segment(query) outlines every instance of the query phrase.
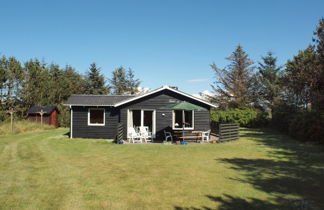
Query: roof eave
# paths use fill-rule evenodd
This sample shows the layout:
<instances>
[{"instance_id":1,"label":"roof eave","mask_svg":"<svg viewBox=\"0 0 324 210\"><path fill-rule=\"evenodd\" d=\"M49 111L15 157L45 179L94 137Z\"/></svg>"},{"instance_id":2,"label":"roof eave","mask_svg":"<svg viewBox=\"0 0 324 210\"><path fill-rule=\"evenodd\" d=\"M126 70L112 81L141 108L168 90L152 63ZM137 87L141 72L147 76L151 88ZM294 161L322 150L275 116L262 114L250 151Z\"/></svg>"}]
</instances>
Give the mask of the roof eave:
<instances>
[{"instance_id":1,"label":"roof eave","mask_svg":"<svg viewBox=\"0 0 324 210\"><path fill-rule=\"evenodd\" d=\"M102 105L88 104L62 104L65 106L95 106L110 107L114 107L114 105Z\"/></svg>"}]
</instances>

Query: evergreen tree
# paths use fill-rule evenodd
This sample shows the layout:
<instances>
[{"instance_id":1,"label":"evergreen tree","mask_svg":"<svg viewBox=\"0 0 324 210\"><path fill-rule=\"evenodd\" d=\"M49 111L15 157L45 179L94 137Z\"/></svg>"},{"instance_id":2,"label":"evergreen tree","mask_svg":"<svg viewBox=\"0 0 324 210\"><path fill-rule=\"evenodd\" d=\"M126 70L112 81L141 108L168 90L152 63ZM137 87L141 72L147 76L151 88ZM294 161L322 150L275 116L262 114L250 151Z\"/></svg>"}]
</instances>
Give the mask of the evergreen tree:
<instances>
[{"instance_id":1,"label":"evergreen tree","mask_svg":"<svg viewBox=\"0 0 324 210\"><path fill-rule=\"evenodd\" d=\"M22 83L22 89L20 92L20 98L22 99L25 110L28 110L31 106L38 105L51 105L50 98L51 90L48 84L50 80L50 75L45 63L35 59L36 60L31 60L25 63L24 67L25 69L25 77Z\"/></svg>"},{"instance_id":2,"label":"evergreen tree","mask_svg":"<svg viewBox=\"0 0 324 210\"><path fill-rule=\"evenodd\" d=\"M317 79L316 83L313 90L314 92L312 100L313 104L313 108L317 110L324 110L324 19L322 19L324 18L320 19L319 24L316 29L314 33L315 37L313 41L315 42L316 53L317 57L317 63L316 63L318 74L315 74L318 76Z\"/></svg>"},{"instance_id":3,"label":"evergreen tree","mask_svg":"<svg viewBox=\"0 0 324 210\"><path fill-rule=\"evenodd\" d=\"M285 92L285 99L288 104L294 105L298 107L306 107L311 104L314 92L313 91L317 84L317 80L319 76L319 72L316 66L316 60L317 58L313 46L309 46L308 48L303 51L299 51L298 55L293 58L292 60L288 60L282 79L282 84L284 88Z\"/></svg>"},{"instance_id":4,"label":"evergreen tree","mask_svg":"<svg viewBox=\"0 0 324 210\"><path fill-rule=\"evenodd\" d=\"M273 52L268 52L266 56L262 57L262 62L259 62L258 71L256 75L257 83L257 88L256 86L258 96L260 101L269 108L273 109L274 106L279 103L280 97L280 79L279 74L281 69L282 68L277 66L277 58L273 56Z\"/></svg>"},{"instance_id":5,"label":"evergreen tree","mask_svg":"<svg viewBox=\"0 0 324 210\"><path fill-rule=\"evenodd\" d=\"M230 57L225 58L231 62L226 68L222 69L218 68L215 63L210 66L214 70L217 79L212 86L214 92L214 96L209 99L219 105L220 108L243 108L250 107L253 102L253 71L254 67L252 66L253 62L248 56L241 46L239 45L235 50Z\"/></svg>"},{"instance_id":6,"label":"evergreen tree","mask_svg":"<svg viewBox=\"0 0 324 210\"><path fill-rule=\"evenodd\" d=\"M124 68L123 67L119 67L119 68L112 72L112 78L110 81L110 85L113 91L112 93L115 95L120 95L125 94L125 93L127 89L126 73Z\"/></svg>"},{"instance_id":7,"label":"evergreen tree","mask_svg":"<svg viewBox=\"0 0 324 210\"><path fill-rule=\"evenodd\" d=\"M0 104L2 108L3 109L4 109L5 97L5 93L6 85L8 78L8 73L7 60L5 56L4 56L0 58Z\"/></svg>"},{"instance_id":8,"label":"evergreen tree","mask_svg":"<svg viewBox=\"0 0 324 210\"><path fill-rule=\"evenodd\" d=\"M23 78L23 74L24 72L22 67L20 63L15 57L11 57L7 58L4 55L0 60L0 86L1 92L0 90L1 103L4 109L14 108L17 104L18 100L17 95L21 87L21 81Z\"/></svg>"},{"instance_id":9,"label":"evergreen tree","mask_svg":"<svg viewBox=\"0 0 324 210\"><path fill-rule=\"evenodd\" d=\"M133 95L139 92L139 87L140 83L139 79L135 79L135 76L133 70L129 68L128 72L127 70L126 80L128 84L128 86L127 84L129 94Z\"/></svg>"},{"instance_id":10,"label":"evergreen tree","mask_svg":"<svg viewBox=\"0 0 324 210\"><path fill-rule=\"evenodd\" d=\"M87 73L86 77L87 83L85 92L88 94L107 94L109 93L109 89L105 84L105 79L103 75L101 74L100 73L100 69L101 68L97 67L96 63L91 63L90 66L89 70Z\"/></svg>"},{"instance_id":11,"label":"evergreen tree","mask_svg":"<svg viewBox=\"0 0 324 210\"><path fill-rule=\"evenodd\" d=\"M127 72L123 67L119 67L114 71L112 73L112 78L110 81L111 87L113 91L113 94L117 95L128 94L134 94L138 93L138 88L140 84L140 82L137 78L136 80L135 77L134 73L130 68Z\"/></svg>"},{"instance_id":12,"label":"evergreen tree","mask_svg":"<svg viewBox=\"0 0 324 210\"><path fill-rule=\"evenodd\" d=\"M63 72L60 68L59 65L53 64L52 63L49 67L49 81L48 81L50 88L51 91L49 97L49 102L53 104L59 104L62 100L62 93L69 90L63 90L62 87L64 83L64 80L62 76Z\"/></svg>"}]
</instances>

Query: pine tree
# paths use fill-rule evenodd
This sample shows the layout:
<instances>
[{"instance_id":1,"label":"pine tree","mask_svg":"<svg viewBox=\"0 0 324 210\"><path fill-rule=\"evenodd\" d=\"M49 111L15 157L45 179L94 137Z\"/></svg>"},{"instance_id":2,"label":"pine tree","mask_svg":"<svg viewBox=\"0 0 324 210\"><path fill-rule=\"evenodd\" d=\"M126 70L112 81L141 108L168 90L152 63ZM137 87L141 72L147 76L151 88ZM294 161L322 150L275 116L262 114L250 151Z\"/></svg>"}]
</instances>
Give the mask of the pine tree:
<instances>
[{"instance_id":1,"label":"pine tree","mask_svg":"<svg viewBox=\"0 0 324 210\"><path fill-rule=\"evenodd\" d=\"M51 90L48 84L50 80L50 75L45 63L35 59L36 60L31 60L25 63L24 67L25 69L25 75L24 79L22 83L22 89L19 94L21 99L24 103L25 110L28 110L31 106L38 105L47 105L51 104L50 99Z\"/></svg>"},{"instance_id":2,"label":"pine tree","mask_svg":"<svg viewBox=\"0 0 324 210\"><path fill-rule=\"evenodd\" d=\"M285 94L285 98L288 103L295 106L300 107L306 107L312 103L312 99L314 95L314 88L316 88L318 77L320 76L317 68L316 67L316 56L315 51L313 46L309 46L308 48L302 51L299 51L298 55L293 58L292 60L288 60L285 71L284 71L282 79L282 85L284 86Z\"/></svg>"},{"instance_id":3,"label":"pine tree","mask_svg":"<svg viewBox=\"0 0 324 210\"><path fill-rule=\"evenodd\" d=\"M126 73L123 67L119 67L119 68L112 72L112 78L110 81L111 86L114 95L121 95L125 93L127 89Z\"/></svg>"},{"instance_id":4,"label":"pine tree","mask_svg":"<svg viewBox=\"0 0 324 210\"><path fill-rule=\"evenodd\" d=\"M252 66L253 62L248 56L241 46L239 45L235 50L230 57L225 58L231 62L226 68L222 69L218 68L215 63L210 66L214 70L217 79L212 86L214 92L214 96L210 98L212 102L214 102L219 105L220 108L242 108L251 107L253 100L253 94L252 90L253 86L253 71L254 67Z\"/></svg>"},{"instance_id":5,"label":"pine tree","mask_svg":"<svg viewBox=\"0 0 324 210\"><path fill-rule=\"evenodd\" d=\"M280 81L279 74L281 70L281 67L278 67L276 63L277 63L277 58L273 56L273 52L268 52L266 56L262 57L262 62L259 62L258 71L256 76L257 82L257 94L262 104L266 105L269 108L273 109L274 106L279 103L280 97Z\"/></svg>"},{"instance_id":6,"label":"pine tree","mask_svg":"<svg viewBox=\"0 0 324 210\"><path fill-rule=\"evenodd\" d=\"M127 72L123 67L118 67L112 74L112 78L110 81L111 87L113 91L113 94L117 95L128 94L134 94L138 93L138 88L140 84L140 82L137 78L136 80L135 77L133 70L129 69Z\"/></svg>"},{"instance_id":7,"label":"pine tree","mask_svg":"<svg viewBox=\"0 0 324 210\"><path fill-rule=\"evenodd\" d=\"M4 55L0 60L0 97L2 108L2 109L15 108L19 100L18 101L17 95L21 87L21 81L23 78L23 74L24 72L20 62L14 57L12 57L6 58Z\"/></svg>"},{"instance_id":8,"label":"pine tree","mask_svg":"<svg viewBox=\"0 0 324 210\"><path fill-rule=\"evenodd\" d=\"M129 70L127 72L126 78L128 85L127 84L128 88L128 92L132 95L133 95L139 92L138 88L139 88L140 83L139 79L135 79L134 71L133 70L129 68Z\"/></svg>"},{"instance_id":9,"label":"pine tree","mask_svg":"<svg viewBox=\"0 0 324 210\"><path fill-rule=\"evenodd\" d=\"M100 73L100 69L101 68L97 67L96 63L91 63L90 66L89 70L87 73L86 77L87 83L85 92L88 94L107 94L109 93L109 89L105 84L105 79L103 75L101 74Z\"/></svg>"},{"instance_id":10,"label":"pine tree","mask_svg":"<svg viewBox=\"0 0 324 210\"><path fill-rule=\"evenodd\" d=\"M317 76L317 80L315 85L314 86L314 92L312 100L313 104L313 108L317 110L324 110L324 19L322 19L324 18L320 19L319 24L316 29L314 33L315 36L317 37L312 40L315 42L315 46L317 58L317 62L316 64L318 73Z\"/></svg>"},{"instance_id":11,"label":"pine tree","mask_svg":"<svg viewBox=\"0 0 324 210\"><path fill-rule=\"evenodd\" d=\"M5 56L4 55L1 59L0 57L0 104L2 108L3 109L4 109L5 99L5 93L6 85L8 78L8 73L7 60Z\"/></svg>"}]
</instances>

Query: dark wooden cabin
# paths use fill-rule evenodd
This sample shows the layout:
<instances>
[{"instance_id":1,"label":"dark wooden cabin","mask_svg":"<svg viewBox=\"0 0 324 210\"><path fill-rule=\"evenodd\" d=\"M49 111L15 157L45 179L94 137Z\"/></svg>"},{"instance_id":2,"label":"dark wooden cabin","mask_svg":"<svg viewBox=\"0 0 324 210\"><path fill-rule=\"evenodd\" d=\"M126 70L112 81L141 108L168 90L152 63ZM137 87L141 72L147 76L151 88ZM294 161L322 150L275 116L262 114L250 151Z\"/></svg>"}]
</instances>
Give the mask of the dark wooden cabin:
<instances>
[{"instance_id":1,"label":"dark wooden cabin","mask_svg":"<svg viewBox=\"0 0 324 210\"><path fill-rule=\"evenodd\" d=\"M31 122L34 122L41 123L41 117L40 112L44 112L43 117L43 124L50 125L56 127L58 127L58 111L56 107L54 106L34 106L30 108L27 113L27 120Z\"/></svg>"},{"instance_id":2,"label":"dark wooden cabin","mask_svg":"<svg viewBox=\"0 0 324 210\"><path fill-rule=\"evenodd\" d=\"M123 138L127 140L127 129L131 127L140 126L148 126L153 135L155 140L163 140L164 136L164 130L179 131L183 130L176 124L182 124L177 122L182 119L183 113L191 126L185 128L187 132L198 131L205 131L210 129L210 109L215 105L201 99L168 86L164 86L160 88L145 94L136 96L132 96L84 95L72 95L65 104L70 107L71 120L70 135L71 138L90 138L113 139L117 136L117 126L121 123L123 126L124 134ZM195 110L184 113L185 112L178 111L162 108L168 105L177 103L183 101L188 102L204 108L204 110Z\"/></svg>"}]
</instances>

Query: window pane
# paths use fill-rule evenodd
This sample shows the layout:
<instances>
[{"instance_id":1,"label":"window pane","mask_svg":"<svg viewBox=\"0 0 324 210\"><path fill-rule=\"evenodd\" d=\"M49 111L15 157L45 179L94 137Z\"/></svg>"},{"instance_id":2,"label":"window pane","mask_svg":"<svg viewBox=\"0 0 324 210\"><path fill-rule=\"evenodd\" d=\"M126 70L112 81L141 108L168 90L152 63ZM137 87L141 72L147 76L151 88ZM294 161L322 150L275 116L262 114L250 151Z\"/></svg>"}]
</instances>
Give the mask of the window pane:
<instances>
[{"instance_id":1,"label":"window pane","mask_svg":"<svg viewBox=\"0 0 324 210\"><path fill-rule=\"evenodd\" d=\"M185 127L191 128L193 127L193 123L192 120L193 122L192 116L192 112L194 111L184 111L185 115Z\"/></svg>"},{"instance_id":2,"label":"window pane","mask_svg":"<svg viewBox=\"0 0 324 210\"><path fill-rule=\"evenodd\" d=\"M132 110L133 116L133 125L136 129L136 127L140 127L141 125L141 110Z\"/></svg>"},{"instance_id":3,"label":"window pane","mask_svg":"<svg viewBox=\"0 0 324 210\"><path fill-rule=\"evenodd\" d=\"M182 128L182 110L175 110L174 112L175 116L175 120L174 124L175 122L174 127L177 128Z\"/></svg>"},{"instance_id":4,"label":"window pane","mask_svg":"<svg viewBox=\"0 0 324 210\"><path fill-rule=\"evenodd\" d=\"M153 111L144 111L144 117L143 115L144 119L143 118L144 122L144 126L147 126L148 127L150 132L152 132L153 118Z\"/></svg>"},{"instance_id":5,"label":"window pane","mask_svg":"<svg viewBox=\"0 0 324 210\"><path fill-rule=\"evenodd\" d=\"M90 123L93 124L103 124L104 122L104 110L102 110L90 109Z\"/></svg>"}]
</instances>

